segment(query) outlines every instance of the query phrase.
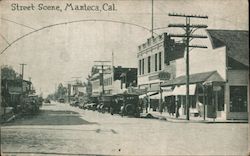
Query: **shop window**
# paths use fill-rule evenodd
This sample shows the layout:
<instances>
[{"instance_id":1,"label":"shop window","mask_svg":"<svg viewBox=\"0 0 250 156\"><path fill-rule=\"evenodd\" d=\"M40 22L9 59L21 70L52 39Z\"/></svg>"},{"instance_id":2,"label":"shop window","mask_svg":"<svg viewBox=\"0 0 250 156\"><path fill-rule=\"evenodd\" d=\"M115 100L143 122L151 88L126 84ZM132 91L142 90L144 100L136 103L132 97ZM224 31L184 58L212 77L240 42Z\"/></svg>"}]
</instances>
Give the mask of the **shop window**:
<instances>
[{"instance_id":1,"label":"shop window","mask_svg":"<svg viewBox=\"0 0 250 156\"><path fill-rule=\"evenodd\" d=\"M189 104L190 108L196 108L196 97L193 95L189 95ZM183 99L183 104L186 105L186 97L184 94Z\"/></svg>"},{"instance_id":2,"label":"shop window","mask_svg":"<svg viewBox=\"0 0 250 156\"><path fill-rule=\"evenodd\" d=\"M224 86L216 86L220 88L220 90L219 91L215 91L214 92L213 87L209 86L211 87L206 88L205 104L208 105L216 105L217 107L216 111L224 111L225 98L224 94L225 90L224 92ZM200 96L199 99L200 102L203 101L203 96Z\"/></svg>"},{"instance_id":3,"label":"shop window","mask_svg":"<svg viewBox=\"0 0 250 156\"><path fill-rule=\"evenodd\" d=\"M230 86L230 112L247 112L247 86Z\"/></svg>"}]
</instances>

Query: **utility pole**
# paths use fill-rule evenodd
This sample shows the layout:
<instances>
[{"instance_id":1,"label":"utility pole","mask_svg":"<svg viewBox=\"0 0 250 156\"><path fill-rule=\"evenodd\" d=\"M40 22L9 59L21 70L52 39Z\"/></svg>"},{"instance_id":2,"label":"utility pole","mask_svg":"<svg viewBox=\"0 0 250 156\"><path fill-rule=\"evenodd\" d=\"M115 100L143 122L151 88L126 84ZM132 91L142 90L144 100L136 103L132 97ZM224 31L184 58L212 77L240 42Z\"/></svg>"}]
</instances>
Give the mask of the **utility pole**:
<instances>
[{"instance_id":1,"label":"utility pole","mask_svg":"<svg viewBox=\"0 0 250 156\"><path fill-rule=\"evenodd\" d=\"M21 77L23 81L24 75L24 66L28 64L21 63L23 64L19 64L21 65Z\"/></svg>"},{"instance_id":2,"label":"utility pole","mask_svg":"<svg viewBox=\"0 0 250 156\"><path fill-rule=\"evenodd\" d=\"M152 15L151 20L151 31L152 35L151 33L152 39L154 37L153 35L153 31L154 29L153 28L154 24L153 26L154 18L153 19L154 15L153 17L154 11L154 4L153 0L152 1L152 13L151 17Z\"/></svg>"},{"instance_id":3,"label":"utility pole","mask_svg":"<svg viewBox=\"0 0 250 156\"><path fill-rule=\"evenodd\" d=\"M186 43L186 119L189 120L189 109L190 105L189 92L189 52L190 52L189 48L207 48L206 46L200 45L190 45L190 41L195 38L207 38L207 36L199 35L195 35L194 32L199 29L203 28L207 28L209 26L203 24L199 25L194 24L190 24L190 20L191 18L195 18L208 19L208 16L190 15L181 14L169 13L168 15L170 16L181 17L186 19L186 23L184 24L169 24L168 27L184 28L185 34L173 34L169 36L172 37L180 37L184 39Z\"/></svg>"},{"instance_id":4,"label":"utility pole","mask_svg":"<svg viewBox=\"0 0 250 156\"><path fill-rule=\"evenodd\" d=\"M104 67L110 67L110 65L104 65L105 63L109 63L112 61L95 61L93 62L100 63L100 65L94 65L97 67L101 67L101 80L102 90L102 94L103 96L105 92L104 87Z\"/></svg>"},{"instance_id":5,"label":"utility pole","mask_svg":"<svg viewBox=\"0 0 250 156\"><path fill-rule=\"evenodd\" d=\"M24 109L24 105L23 101L24 95L23 83L24 75L24 66L28 64L21 63L23 64L19 64L21 65L21 94L22 92L21 98L22 96L21 101L22 101L21 104L21 108Z\"/></svg>"}]
</instances>

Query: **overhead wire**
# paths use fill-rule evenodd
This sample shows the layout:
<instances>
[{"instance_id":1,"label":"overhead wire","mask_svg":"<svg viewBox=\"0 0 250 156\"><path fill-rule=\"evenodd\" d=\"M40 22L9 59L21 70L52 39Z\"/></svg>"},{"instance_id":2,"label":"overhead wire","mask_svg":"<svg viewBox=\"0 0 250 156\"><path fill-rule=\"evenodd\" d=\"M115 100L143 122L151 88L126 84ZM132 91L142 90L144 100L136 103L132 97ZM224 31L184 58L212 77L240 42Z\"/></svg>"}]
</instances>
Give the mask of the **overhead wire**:
<instances>
[{"instance_id":1,"label":"overhead wire","mask_svg":"<svg viewBox=\"0 0 250 156\"><path fill-rule=\"evenodd\" d=\"M14 23L21 26L34 30L36 30L36 29L27 25L20 23L19 23L15 21L4 18L1 17L0 19L5 20L3 21L7 21L13 23Z\"/></svg>"},{"instance_id":2,"label":"overhead wire","mask_svg":"<svg viewBox=\"0 0 250 156\"><path fill-rule=\"evenodd\" d=\"M78 20L66 22L64 22L53 24L46 26L43 27L38 29L34 29L34 30L19 37L13 41L6 47L1 51L0 55L2 54L10 47L15 43L23 38L25 38L25 37L30 35L34 33L42 30L45 29L56 26L68 24L74 23L85 22L107 22L123 24L131 25L139 27L144 29L150 32L152 31L148 28L144 26L139 25L134 23L128 22L118 21L114 20L98 19L87 19L85 20ZM154 32L154 34L158 35L158 34Z\"/></svg>"},{"instance_id":3,"label":"overhead wire","mask_svg":"<svg viewBox=\"0 0 250 156\"><path fill-rule=\"evenodd\" d=\"M10 45L9 41L0 33L1 39L2 37L4 41L9 45Z\"/></svg>"}]
</instances>

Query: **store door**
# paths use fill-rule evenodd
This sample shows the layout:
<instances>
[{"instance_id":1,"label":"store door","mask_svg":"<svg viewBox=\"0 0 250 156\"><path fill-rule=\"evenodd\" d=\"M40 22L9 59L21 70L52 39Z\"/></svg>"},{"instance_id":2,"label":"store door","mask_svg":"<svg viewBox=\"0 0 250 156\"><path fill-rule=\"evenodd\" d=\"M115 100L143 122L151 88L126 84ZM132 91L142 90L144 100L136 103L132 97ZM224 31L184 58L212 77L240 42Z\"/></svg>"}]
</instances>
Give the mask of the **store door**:
<instances>
[{"instance_id":1,"label":"store door","mask_svg":"<svg viewBox=\"0 0 250 156\"><path fill-rule=\"evenodd\" d=\"M230 86L230 112L247 112L247 86Z\"/></svg>"}]
</instances>

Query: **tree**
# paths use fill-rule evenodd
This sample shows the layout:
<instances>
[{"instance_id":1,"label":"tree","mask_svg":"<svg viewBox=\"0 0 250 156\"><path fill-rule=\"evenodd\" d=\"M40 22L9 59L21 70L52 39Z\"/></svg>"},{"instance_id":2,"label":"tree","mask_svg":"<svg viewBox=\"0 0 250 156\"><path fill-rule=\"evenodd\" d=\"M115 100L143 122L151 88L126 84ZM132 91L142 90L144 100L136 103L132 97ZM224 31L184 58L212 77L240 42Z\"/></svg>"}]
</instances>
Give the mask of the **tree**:
<instances>
[{"instance_id":1,"label":"tree","mask_svg":"<svg viewBox=\"0 0 250 156\"><path fill-rule=\"evenodd\" d=\"M58 86L58 87L56 95L57 98L63 98L67 96L67 88L62 85L62 84L61 82Z\"/></svg>"},{"instance_id":2,"label":"tree","mask_svg":"<svg viewBox=\"0 0 250 156\"><path fill-rule=\"evenodd\" d=\"M18 78L18 74L11 66L5 65L1 67L1 79L4 79L13 80Z\"/></svg>"},{"instance_id":3,"label":"tree","mask_svg":"<svg viewBox=\"0 0 250 156\"><path fill-rule=\"evenodd\" d=\"M97 67L93 66L91 70L91 75L93 75L97 73L99 73L99 69Z\"/></svg>"}]
</instances>

